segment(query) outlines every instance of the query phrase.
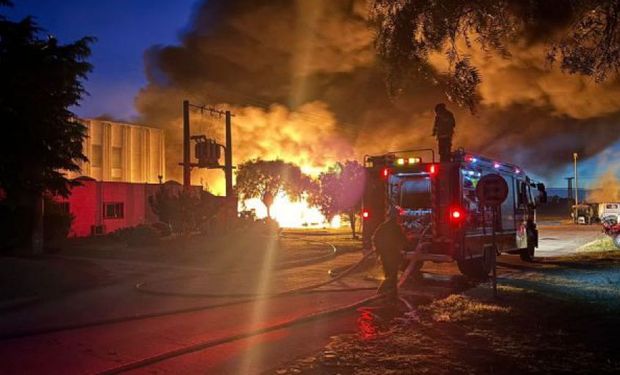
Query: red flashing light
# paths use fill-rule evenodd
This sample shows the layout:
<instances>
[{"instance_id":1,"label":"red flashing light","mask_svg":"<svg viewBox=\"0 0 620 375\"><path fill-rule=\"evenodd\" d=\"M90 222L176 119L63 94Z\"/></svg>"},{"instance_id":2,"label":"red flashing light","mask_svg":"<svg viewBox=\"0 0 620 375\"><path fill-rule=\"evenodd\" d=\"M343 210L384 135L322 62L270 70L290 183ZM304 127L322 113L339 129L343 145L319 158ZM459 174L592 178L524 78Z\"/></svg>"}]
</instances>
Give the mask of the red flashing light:
<instances>
[{"instance_id":1,"label":"red flashing light","mask_svg":"<svg viewBox=\"0 0 620 375\"><path fill-rule=\"evenodd\" d=\"M368 210L363 210L362 215L362 216L364 219L368 219L370 215Z\"/></svg>"},{"instance_id":2,"label":"red flashing light","mask_svg":"<svg viewBox=\"0 0 620 375\"><path fill-rule=\"evenodd\" d=\"M389 176L390 172L389 168L383 168L381 174L383 178L387 178Z\"/></svg>"},{"instance_id":3,"label":"red flashing light","mask_svg":"<svg viewBox=\"0 0 620 375\"><path fill-rule=\"evenodd\" d=\"M438 165L434 164L431 164L428 168L428 173L431 175L436 175L438 171L439 168Z\"/></svg>"},{"instance_id":4,"label":"red flashing light","mask_svg":"<svg viewBox=\"0 0 620 375\"><path fill-rule=\"evenodd\" d=\"M461 208L457 207L453 207L455 208L450 209L450 220L453 222L460 222L464 217L464 213Z\"/></svg>"},{"instance_id":5,"label":"red flashing light","mask_svg":"<svg viewBox=\"0 0 620 375\"><path fill-rule=\"evenodd\" d=\"M469 163L475 163L479 160L474 156L472 155L469 155L465 156L465 161Z\"/></svg>"}]
</instances>

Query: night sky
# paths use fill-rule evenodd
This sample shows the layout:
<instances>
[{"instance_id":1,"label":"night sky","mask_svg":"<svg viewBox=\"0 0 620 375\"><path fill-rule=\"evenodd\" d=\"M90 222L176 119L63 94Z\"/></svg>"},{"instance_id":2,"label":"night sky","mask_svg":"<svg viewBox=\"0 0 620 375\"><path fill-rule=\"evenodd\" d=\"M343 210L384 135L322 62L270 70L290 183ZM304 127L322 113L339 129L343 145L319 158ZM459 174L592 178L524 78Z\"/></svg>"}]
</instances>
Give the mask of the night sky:
<instances>
[{"instance_id":1,"label":"night sky","mask_svg":"<svg viewBox=\"0 0 620 375\"><path fill-rule=\"evenodd\" d=\"M34 16L40 26L66 44L84 36L94 36L98 41L91 46L93 52L90 62L94 65L94 69L85 85L90 95L84 99L81 106L73 109L79 116L88 117L107 116L128 121L137 120L138 114L134 106L134 100L139 90L147 84L144 69L143 55L147 48L157 45L179 45L180 37L189 26L199 0L109 0L105 1L85 0L64 0L60 1L38 0L14 0L15 6L4 11L13 20L30 15ZM594 181L604 170L606 163L617 161L620 154L620 144L617 143L604 152L583 163L581 169L581 181L588 184ZM569 159L564 167L553 176L551 186L564 186L563 177L572 175L572 166Z\"/></svg>"},{"instance_id":2,"label":"night sky","mask_svg":"<svg viewBox=\"0 0 620 375\"><path fill-rule=\"evenodd\" d=\"M94 65L94 69L85 85L90 95L84 99L81 107L73 109L77 114L84 117L95 117L105 114L117 118L130 119L136 115L133 103L134 98L139 89L146 83L143 66L143 52L152 45L175 43L191 16L195 0L59 0L15 0L13 8L6 11L9 18L18 19L31 15L35 17L39 25L64 43L71 42L84 36L94 36L98 41L92 45L92 54L90 62Z\"/></svg>"}]
</instances>

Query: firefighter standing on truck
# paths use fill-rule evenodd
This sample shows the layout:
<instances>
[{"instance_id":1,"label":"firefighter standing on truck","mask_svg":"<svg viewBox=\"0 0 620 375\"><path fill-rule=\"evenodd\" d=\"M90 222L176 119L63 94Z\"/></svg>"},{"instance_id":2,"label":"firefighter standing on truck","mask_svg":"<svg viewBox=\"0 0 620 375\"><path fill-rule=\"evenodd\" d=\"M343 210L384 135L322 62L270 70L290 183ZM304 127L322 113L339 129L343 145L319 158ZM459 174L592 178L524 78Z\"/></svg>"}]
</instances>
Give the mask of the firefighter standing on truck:
<instances>
[{"instance_id":1,"label":"firefighter standing on truck","mask_svg":"<svg viewBox=\"0 0 620 375\"><path fill-rule=\"evenodd\" d=\"M404 247L407 241L399 222L397 209L391 208L387 219L381 224L377 228L373 235L373 243L377 253L381 258L385 279L379 288L378 293L382 293L387 295L391 298L396 299L397 293L398 272L402 259L401 251Z\"/></svg>"},{"instance_id":2,"label":"firefighter standing on truck","mask_svg":"<svg viewBox=\"0 0 620 375\"><path fill-rule=\"evenodd\" d=\"M435 111L436 115L433 130L433 136L437 137L440 159L441 162L449 162L451 158L452 137L453 137L455 125L455 119L452 113L446 109L445 103L440 103L435 106Z\"/></svg>"}]
</instances>

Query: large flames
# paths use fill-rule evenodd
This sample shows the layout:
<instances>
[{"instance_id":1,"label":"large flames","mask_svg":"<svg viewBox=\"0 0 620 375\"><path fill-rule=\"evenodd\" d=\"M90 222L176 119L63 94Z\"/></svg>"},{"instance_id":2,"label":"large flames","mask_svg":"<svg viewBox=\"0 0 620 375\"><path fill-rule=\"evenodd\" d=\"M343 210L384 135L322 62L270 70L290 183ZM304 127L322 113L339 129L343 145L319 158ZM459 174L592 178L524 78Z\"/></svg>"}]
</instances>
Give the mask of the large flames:
<instances>
[{"instance_id":1,"label":"large flames","mask_svg":"<svg viewBox=\"0 0 620 375\"><path fill-rule=\"evenodd\" d=\"M286 194L282 193L275 198L271 211L272 219L276 220L281 227L290 228L302 228L323 227L327 226L334 227L340 227L340 218L337 216L329 222L327 220L316 207L309 206L307 199L303 198L297 201L292 201ZM241 207L247 210L253 210L257 218L261 219L267 217L267 210L263 203L257 198L247 200L242 203Z\"/></svg>"},{"instance_id":2,"label":"large flames","mask_svg":"<svg viewBox=\"0 0 620 375\"><path fill-rule=\"evenodd\" d=\"M254 107L242 107L234 108L222 103L220 107L229 107L235 114L233 121L233 155L235 164L259 157L265 160L281 159L298 165L304 174L314 178L337 162L356 158L350 143L337 128L334 116L324 103L313 102L304 104L295 110L291 110L281 105L272 105L266 108ZM293 228L335 226L340 226L339 217L329 222L316 207L310 207L305 196L298 201L293 201L283 193L276 197L271 209L271 216L283 227ZM224 194L224 181L221 171L209 171L194 169L192 173L192 183L206 183L210 191L216 194ZM219 120L197 115L193 120L195 131L202 131L218 139L223 139L224 135L220 126L216 125ZM258 218L267 218L266 206L257 198L240 202L239 210L253 210Z\"/></svg>"}]
</instances>

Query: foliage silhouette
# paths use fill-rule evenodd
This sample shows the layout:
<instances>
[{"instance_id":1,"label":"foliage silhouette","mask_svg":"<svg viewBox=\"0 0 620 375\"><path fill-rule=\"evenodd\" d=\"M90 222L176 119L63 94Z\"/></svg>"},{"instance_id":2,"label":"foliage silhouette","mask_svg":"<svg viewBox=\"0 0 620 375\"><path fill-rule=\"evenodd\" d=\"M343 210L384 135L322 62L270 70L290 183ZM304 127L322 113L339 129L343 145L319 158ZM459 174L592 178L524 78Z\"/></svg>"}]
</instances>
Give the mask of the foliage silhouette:
<instances>
[{"instance_id":1,"label":"foliage silhouette","mask_svg":"<svg viewBox=\"0 0 620 375\"><path fill-rule=\"evenodd\" d=\"M0 121L4 136L0 138L0 187L5 198L2 202L14 216L24 219L16 224L24 228L22 236L27 236L38 215L35 211L43 193L66 196L77 182L66 179L66 171L76 172L80 170L79 163L87 160L83 153L82 146L86 129L68 108L77 105L86 93L82 83L93 67L86 61L90 54L90 46L94 38L86 37L69 44L61 44L53 36L47 36L31 17L18 21L12 21L0 15L0 106ZM1 1L0 5L12 5L7 1Z\"/></svg>"},{"instance_id":2,"label":"foliage silhouette","mask_svg":"<svg viewBox=\"0 0 620 375\"><path fill-rule=\"evenodd\" d=\"M347 161L343 163L338 163L332 167L326 172L320 174L315 188L311 192L309 199L310 204L316 206L329 221L337 215L343 214L346 215L349 221L353 238L356 238L356 227L357 216L361 209L362 194L365 178L365 169L356 161Z\"/></svg>"},{"instance_id":3,"label":"foliage silhouette","mask_svg":"<svg viewBox=\"0 0 620 375\"><path fill-rule=\"evenodd\" d=\"M281 160L261 160L261 158L247 161L238 167L236 185L237 192L243 200L254 198L259 198L265 206L267 210L267 216L271 219L271 207L276 197L281 193L286 193L289 198L293 201L297 200L301 197L302 193L309 190L311 185L310 179L304 175L299 167L292 163L285 162Z\"/></svg>"},{"instance_id":4,"label":"foliage silhouette","mask_svg":"<svg viewBox=\"0 0 620 375\"><path fill-rule=\"evenodd\" d=\"M618 73L620 66L620 3L615 0L486 0L466 1L404 0L396 2L391 0L374 0L372 7L372 18L377 31L376 48L386 67L389 92L394 96L404 91L418 79L428 80L442 87L450 100L474 111L479 100L476 89L483 78L468 58L467 49L475 46L484 51L493 51L506 58L510 57L509 47L512 42L521 40L527 43L541 42L548 45L546 59L551 65L557 61L564 72L589 76L600 82L606 80L611 73ZM431 54L444 54L448 65L448 72L439 72L430 62Z\"/></svg>"}]
</instances>

